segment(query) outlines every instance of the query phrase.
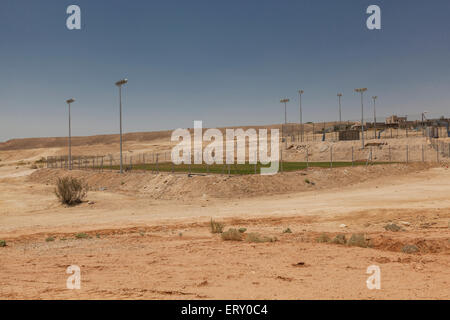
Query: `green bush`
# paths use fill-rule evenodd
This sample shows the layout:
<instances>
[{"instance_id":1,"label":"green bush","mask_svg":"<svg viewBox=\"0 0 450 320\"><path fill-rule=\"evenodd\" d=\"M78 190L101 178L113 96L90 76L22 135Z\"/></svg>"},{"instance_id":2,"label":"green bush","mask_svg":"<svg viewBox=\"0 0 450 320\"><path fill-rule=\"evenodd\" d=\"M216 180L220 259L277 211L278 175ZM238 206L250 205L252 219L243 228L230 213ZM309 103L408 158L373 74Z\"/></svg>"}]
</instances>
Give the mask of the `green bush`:
<instances>
[{"instance_id":1,"label":"green bush","mask_svg":"<svg viewBox=\"0 0 450 320\"><path fill-rule=\"evenodd\" d=\"M5 240L0 240L0 247L6 247L6 245L7 245Z\"/></svg>"},{"instance_id":2,"label":"green bush","mask_svg":"<svg viewBox=\"0 0 450 320\"><path fill-rule=\"evenodd\" d=\"M55 190L56 195L62 204L65 204L70 206L78 204L82 202L87 195L88 186L82 182L82 181L72 177L63 177L58 179Z\"/></svg>"},{"instance_id":3,"label":"green bush","mask_svg":"<svg viewBox=\"0 0 450 320\"><path fill-rule=\"evenodd\" d=\"M85 233L79 233L75 235L75 238L80 239L84 239L90 237Z\"/></svg>"}]
</instances>

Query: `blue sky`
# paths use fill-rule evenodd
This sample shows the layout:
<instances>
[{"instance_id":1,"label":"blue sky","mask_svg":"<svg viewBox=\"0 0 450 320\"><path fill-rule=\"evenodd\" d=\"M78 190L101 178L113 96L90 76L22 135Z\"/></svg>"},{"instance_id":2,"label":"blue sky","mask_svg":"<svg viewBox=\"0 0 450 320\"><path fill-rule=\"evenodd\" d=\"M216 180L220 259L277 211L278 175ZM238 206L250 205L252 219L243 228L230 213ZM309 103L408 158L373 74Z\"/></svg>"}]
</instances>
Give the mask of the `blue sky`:
<instances>
[{"instance_id":1,"label":"blue sky","mask_svg":"<svg viewBox=\"0 0 450 320\"><path fill-rule=\"evenodd\" d=\"M419 1L413 0L381 1L287 0L193 0L185 1L47 0L43 1L1 0L0 5L0 141L23 137L62 136L67 135L67 108L64 101L71 97L76 98L72 111L72 135L106 134L118 132L118 93L114 82L124 77L130 79L123 96L125 132L161 130L193 126L193 120L202 120L207 127L279 123L285 120L279 98L289 97L288 120L295 123L299 118L297 89L304 89L303 104L305 121L337 120L337 92L343 92L343 119L356 119L360 117L359 97L352 90L357 87L369 87L365 101L367 117L371 115L370 96L378 95L377 114L381 116L395 113L417 115L425 109L436 115L449 115L450 89L450 0ZM82 29L71 31L66 28L66 7L72 4L80 5L82 12ZM371 31L366 28L366 8L372 4L380 5L382 12L382 29Z\"/></svg>"}]
</instances>

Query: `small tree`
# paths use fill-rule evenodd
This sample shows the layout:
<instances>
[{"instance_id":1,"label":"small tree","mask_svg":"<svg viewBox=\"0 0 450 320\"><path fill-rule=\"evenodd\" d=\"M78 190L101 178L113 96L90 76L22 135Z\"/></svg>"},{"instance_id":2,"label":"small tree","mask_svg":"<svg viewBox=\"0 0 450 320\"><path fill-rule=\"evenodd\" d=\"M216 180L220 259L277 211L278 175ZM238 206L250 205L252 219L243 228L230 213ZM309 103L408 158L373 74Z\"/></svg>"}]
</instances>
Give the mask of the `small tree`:
<instances>
[{"instance_id":1,"label":"small tree","mask_svg":"<svg viewBox=\"0 0 450 320\"><path fill-rule=\"evenodd\" d=\"M76 178L72 177L63 177L58 179L55 190L56 195L62 204L65 204L70 206L75 205L81 203L84 198L85 198L87 194L88 186L80 180Z\"/></svg>"}]
</instances>

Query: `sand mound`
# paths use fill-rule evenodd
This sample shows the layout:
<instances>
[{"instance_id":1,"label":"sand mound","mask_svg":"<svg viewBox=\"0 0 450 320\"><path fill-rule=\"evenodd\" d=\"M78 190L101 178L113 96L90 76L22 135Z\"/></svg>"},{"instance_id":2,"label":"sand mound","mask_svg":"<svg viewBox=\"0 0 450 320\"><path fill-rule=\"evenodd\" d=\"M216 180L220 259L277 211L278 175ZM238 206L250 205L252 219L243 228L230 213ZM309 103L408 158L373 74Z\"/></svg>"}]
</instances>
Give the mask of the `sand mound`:
<instances>
[{"instance_id":1,"label":"sand mound","mask_svg":"<svg viewBox=\"0 0 450 320\"><path fill-rule=\"evenodd\" d=\"M83 179L87 182L91 190L129 193L138 196L160 199L171 199L184 200L216 198L243 198L270 194L276 195L307 191L335 188L362 182L376 177L400 175L426 167L422 164L416 164L407 166L402 164L393 164L363 167L327 169L315 168L304 171L282 173L272 176L251 175L245 176L210 175L195 175L163 173L159 174L153 174L149 172L135 172L120 174L116 172L99 172L76 170L70 172L62 169L40 169L29 176L30 181L47 184L54 184L58 177L70 175Z\"/></svg>"}]
</instances>

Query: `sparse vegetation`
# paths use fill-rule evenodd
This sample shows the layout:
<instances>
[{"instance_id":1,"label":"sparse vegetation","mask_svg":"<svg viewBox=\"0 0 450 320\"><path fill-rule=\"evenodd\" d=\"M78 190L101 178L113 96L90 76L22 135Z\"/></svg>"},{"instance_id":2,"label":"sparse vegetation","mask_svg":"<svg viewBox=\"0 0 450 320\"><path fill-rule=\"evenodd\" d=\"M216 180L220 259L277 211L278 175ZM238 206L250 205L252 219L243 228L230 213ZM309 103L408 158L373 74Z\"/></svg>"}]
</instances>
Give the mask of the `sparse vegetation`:
<instances>
[{"instance_id":1,"label":"sparse vegetation","mask_svg":"<svg viewBox=\"0 0 450 320\"><path fill-rule=\"evenodd\" d=\"M248 242L258 243L269 242L274 242L278 240L274 237L269 237L261 235L257 233L249 233L246 238L245 241Z\"/></svg>"},{"instance_id":2,"label":"sparse vegetation","mask_svg":"<svg viewBox=\"0 0 450 320\"><path fill-rule=\"evenodd\" d=\"M48 237L44 240L47 242L51 242L55 240L56 239L52 236Z\"/></svg>"},{"instance_id":3,"label":"sparse vegetation","mask_svg":"<svg viewBox=\"0 0 450 320\"><path fill-rule=\"evenodd\" d=\"M352 234L351 238L348 240L347 245L352 246L356 246L366 248L366 247L370 247L370 242L366 237L364 234Z\"/></svg>"},{"instance_id":4,"label":"sparse vegetation","mask_svg":"<svg viewBox=\"0 0 450 320\"><path fill-rule=\"evenodd\" d=\"M81 203L85 198L87 196L87 192L88 186L80 180L73 177L63 177L58 179L55 190L56 195L62 204L65 204L71 206Z\"/></svg>"},{"instance_id":5,"label":"sparse vegetation","mask_svg":"<svg viewBox=\"0 0 450 320\"><path fill-rule=\"evenodd\" d=\"M0 247L6 247L7 245L5 240L0 240Z\"/></svg>"},{"instance_id":6,"label":"sparse vegetation","mask_svg":"<svg viewBox=\"0 0 450 320\"><path fill-rule=\"evenodd\" d=\"M324 233L320 235L316 240L316 242L321 243L327 243L331 241L330 237L326 234Z\"/></svg>"},{"instance_id":7,"label":"sparse vegetation","mask_svg":"<svg viewBox=\"0 0 450 320\"><path fill-rule=\"evenodd\" d=\"M224 228L224 224L222 223L217 222L212 219L211 219L210 223L210 227L211 233L215 234L222 233Z\"/></svg>"},{"instance_id":8,"label":"sparse vegetation","mask_svg":"<svg viewBox=\"0 0 450 320\"><path fill-rule=\"evenodd\" d=\"M419 250L419 248L417 246L413 245L406 245L402 248L402 252L407 253L409 254L418 252Z\"/></svg>"},{"instance_id":9,"label":"sparse vegetation","mask_svg":"<svg viewBox=\"0 0 450 320\"><path fill-rule=\"evenodd\" d=\"M243 236L241 232L240 233L237 229L231 228L227 231L222 233L221 236L224 241L241 241L243 240Z\"/></svg>"},{"instance_id":10,"label":"sparse vegetation","mask_svg":"<svg viewBox=\"0 0 450 320\"><path fill-rule=\"evenodd\" d=\"M75 235L75 238L78 239L85 239L89 237L86 233L79 233Z\"/></svg>"},{"instance_id":11,"label":"sparse vegetation","mask_svg":"<svg viewBox=\"0 0 450 320\"><path fill-rule=\"evenodd\" d=\"M244 233L248 230L245 228L240 228L237 230L241 233Z\"/></svg>"},{"instance_id":12,"label":"sparse vegetation","mask_svg":"<svg viewBox=\"0 0 450 320\"><path fill-rule=\"evenodd\" d=\"M346 244L347 242L346 236L343 234L339 234L334 237L336 238L333 238L332 243L337 244Z\"/></svg>"},{"instance_id":13,"label":"sparse vegetation","mask_svg":"<svg viewBox=\"0 0 450 320\"><path fill-rule=\"evenodd\" d=\"M304 181L306 182L304 183L310 184L311 183L309 179L306 178Z\"/></svg>"},{"instance_id":14,"label":"sparse vegetation","mask_svg":"<svg viewBox=\"0 0 450 320\"><path fill-rule=\"evenodd\" d=\"M291 229L289 227L284 230L283 229L283 233L292 233Z\"/></svg>"},{"instance_id":15,"label":"sparse vegetation","mask_svg":"<svg viewBox=\"0 0 450 320\"><path fill-rule=\"evenodd\" d=\"M402 228L394 223L389 223L391 224L388 224L384 227L386 231L388 231L397 232L402 230Z\"/></svg>"}]
</instances>

